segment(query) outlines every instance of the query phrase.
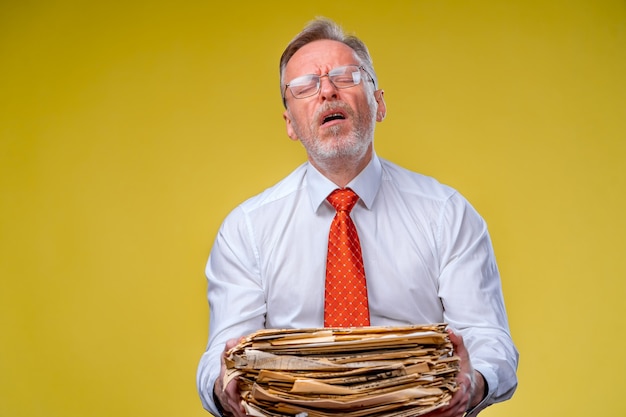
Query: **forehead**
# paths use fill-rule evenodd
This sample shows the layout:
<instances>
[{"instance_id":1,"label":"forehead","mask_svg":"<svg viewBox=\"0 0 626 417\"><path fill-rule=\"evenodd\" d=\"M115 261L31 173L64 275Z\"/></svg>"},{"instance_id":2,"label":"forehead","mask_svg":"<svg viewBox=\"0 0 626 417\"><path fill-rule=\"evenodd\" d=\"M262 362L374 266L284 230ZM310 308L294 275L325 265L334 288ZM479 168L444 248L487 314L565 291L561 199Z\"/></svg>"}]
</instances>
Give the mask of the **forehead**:
<instances>
[{"instance_id":1,"label":"forehead","mask_svg":"<svg viewBox=\"0 0 626 417\"><path fill-rule=\"evenodd\" d=\"M353 49L339 41L329 40L318 40L307 44L299 49L289 60L285 69L285 75L286 79L304 74L319 73L324 73L337 66L353 64L360 64L357 54Z\"/></svg>"}]
</instances>

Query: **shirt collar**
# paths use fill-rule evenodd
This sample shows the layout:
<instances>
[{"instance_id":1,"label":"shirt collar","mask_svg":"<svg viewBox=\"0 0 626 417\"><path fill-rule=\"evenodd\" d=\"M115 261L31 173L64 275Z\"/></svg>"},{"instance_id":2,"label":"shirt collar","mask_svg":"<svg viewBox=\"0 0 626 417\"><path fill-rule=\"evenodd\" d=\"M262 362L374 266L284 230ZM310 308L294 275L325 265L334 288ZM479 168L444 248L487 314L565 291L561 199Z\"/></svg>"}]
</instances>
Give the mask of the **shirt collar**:
<instances>
[{"instance_id":1,"label":"shirt collar","mask_svg":"<svg viewBox=\"0 0 626 417\"><path fill-rule=\"evenodd\" d=\"M357 194L368 209L372 207L373 203L381 184L382 178L382 168L380 160L374 152L371 160L367 166L345 187L351 189ZM317 211L320 206L326 199L329 194L338 187L320 172L311 164L307 163L306 171L307 183L307 187L313 211Z\"/></svg>"}]
</instances>

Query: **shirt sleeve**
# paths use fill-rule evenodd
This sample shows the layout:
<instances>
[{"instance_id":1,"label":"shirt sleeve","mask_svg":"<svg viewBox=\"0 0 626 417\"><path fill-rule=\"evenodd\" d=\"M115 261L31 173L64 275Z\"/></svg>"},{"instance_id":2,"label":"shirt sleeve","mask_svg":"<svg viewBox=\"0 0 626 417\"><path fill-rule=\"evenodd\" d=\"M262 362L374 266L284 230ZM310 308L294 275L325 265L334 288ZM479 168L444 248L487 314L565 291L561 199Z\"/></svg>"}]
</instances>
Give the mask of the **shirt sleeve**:
<instances>
[{"instance_id":1,"label":"shirt sleeve","mask_svg":"<svg viewBox=\"0 0 626 417\"><path fill-rule=\"evenodd\" d=\"M219 410L214 401L213 388L220 371L221 363L220 358L227 340L238 338L264 327L266 308L264 293L258 266L258 255L249 223L245 214L241 208L236 208L224 221L215 240L205 271L208 282L208 295L210 324L209 339L206 351L202 356L197 370L197 386L204 408L215 415L220 415Z\"/></svg>"},{"instance_id":2,"label":"shirt sleeve","mask_svg":"<svg viewBox=\"0 0 626 417\"><path fill-rule=\"evenodd\" d=\"M484 400L467 415L472 417L491 404L509 399L513 394L517 386L517 378L516 373L519 355L511 337L503 297L500 276L495 260L494 252L485 222L469 203L456 192L450 198L442 211L437 239L440 256L439 294L444 308L444 318L451 328L462 335L470 356L473 367L482 374L488 386L488 392Z\"/></svg>"}]
</instances>

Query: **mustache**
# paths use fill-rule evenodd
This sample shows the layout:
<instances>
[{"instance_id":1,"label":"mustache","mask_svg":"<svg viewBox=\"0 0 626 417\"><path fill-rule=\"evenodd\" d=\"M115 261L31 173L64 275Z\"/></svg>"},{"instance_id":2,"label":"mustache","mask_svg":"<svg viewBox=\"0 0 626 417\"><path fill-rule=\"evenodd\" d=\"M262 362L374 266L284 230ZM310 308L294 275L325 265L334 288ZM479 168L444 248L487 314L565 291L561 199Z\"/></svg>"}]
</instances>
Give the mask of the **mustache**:
<instances>
[{"instance_id":1,"label":"mustache","mask_svg":"<svg viewBox=\"0 0 626 417\"><path fill-rule=\"evenodd\" d=\"M341 111L345 113L349 118L354 118L354 112L352 108L348 104L344 102L336 101L338 102L327 102L317 109L314 116L314 121L319 121L323 114L330 111Z\"/></svg>"}]
</instances>

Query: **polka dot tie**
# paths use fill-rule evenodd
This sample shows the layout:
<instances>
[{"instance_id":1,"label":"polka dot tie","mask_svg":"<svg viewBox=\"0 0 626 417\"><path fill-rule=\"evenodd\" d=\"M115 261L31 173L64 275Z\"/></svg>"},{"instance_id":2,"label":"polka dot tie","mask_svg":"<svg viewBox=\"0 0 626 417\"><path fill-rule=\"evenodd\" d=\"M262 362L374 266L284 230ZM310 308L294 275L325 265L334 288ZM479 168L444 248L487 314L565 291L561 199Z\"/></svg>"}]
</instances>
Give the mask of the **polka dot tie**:
<instances>
[{"instance_id":1,"label":"polka dot tie","mask_svg":"<svg viewBox=\"0 0 626 417\"><path fill-rule=\"evenodd\" d=\"M324 327L343 327L370 326L369 312L365 274L360 244L356 228L349 214L359 198L351 189L337 189L330 194L327 199L337 212L331 224L329 235L326 276L325 292Z\"/></svg>"}]
</instances>

